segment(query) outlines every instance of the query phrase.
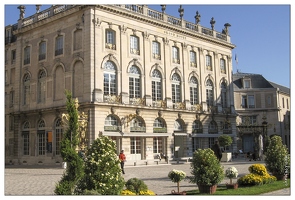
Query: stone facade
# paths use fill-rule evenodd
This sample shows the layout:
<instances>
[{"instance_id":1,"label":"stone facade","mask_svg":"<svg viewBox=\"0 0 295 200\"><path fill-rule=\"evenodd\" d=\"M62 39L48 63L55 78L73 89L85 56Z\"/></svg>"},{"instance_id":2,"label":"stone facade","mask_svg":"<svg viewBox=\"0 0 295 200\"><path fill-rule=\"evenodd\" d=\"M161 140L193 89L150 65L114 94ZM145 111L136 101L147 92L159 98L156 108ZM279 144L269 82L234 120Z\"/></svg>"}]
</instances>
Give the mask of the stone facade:
<instances>
[{"instance_id":1,"label":"stone facade","mask_svg":"<svg viewBox=\"0 0 295 200\"><path fill-rule=\"evenodd\" d=\"M290 150L290 97L290 89L288 88L266 80L262 75L258 74L244 73L238 72L233 75L234 94L235 108L238 115L237 120L239 141L238 139L237 147L245 152L258 152L258 137L260 133L263 137L276 135L281 136L284 143L288 148ZM266 147L266 143L264 143L264 150Z\"/></svg>"},{"instance_id":2,"label":"stone facade","mask_svg":"<svg viewBox=\"0 0 295 200\"><path fill-rule=\"evenodd\" d=\"M75 98L78 98L80 112L85 112L89 116L87 135L88 145L100 135L110 136L117 144L117 151L124 149L128 162L153 162L162 151L170 160L191 157L195 149L211 147L219 135L228 134L235 140L229 151L236 151L236 115L234 107L232 77L232 50L235 46L230 41L227 24L223 33L214 30L214 26L210 29L148 8L148 6L130 5L57 5L24 19L20 19L17 24L6 27L5 60L5 71L6 75L5 86L5 163L32 164L41 163L50 164L62 161L59 152L58 146L62 136L63 128L60 123L62 115L65 111L65 90L70 90Z\"/></svg>"}]
</instances>

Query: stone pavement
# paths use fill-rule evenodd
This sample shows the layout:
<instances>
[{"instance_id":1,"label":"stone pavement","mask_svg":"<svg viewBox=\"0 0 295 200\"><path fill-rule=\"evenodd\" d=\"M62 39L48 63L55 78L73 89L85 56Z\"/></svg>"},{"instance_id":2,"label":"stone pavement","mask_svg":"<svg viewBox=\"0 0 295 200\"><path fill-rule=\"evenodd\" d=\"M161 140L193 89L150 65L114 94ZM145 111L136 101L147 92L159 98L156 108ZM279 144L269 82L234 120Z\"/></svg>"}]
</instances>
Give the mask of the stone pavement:
<instances>
[{"instance_id":1,"label":"stone pavement","mask_svg":"<svg viewBox=\"0 0 295 200\"><path fill-rule=\"evenodd\" d=\"M55 184L59 182L64 170L61 166L54 166L50 167L42 166L22 166L10 165L5 167L5 186L4 195L11 195L16 196L31 195L35 196L46 195L54 195ZM147 184L148 188L158 195L165 195L170 194L172 190L177 191L177 184L172 182L168 177L168 173L173 169L182 170L188 175L191 175L190 163L183 162L177 163L172 161L168 164L162 161L157 165L151 165L125 166L125 174L123 176L126 181L131 178L137 178L142 180ZM251 164L258 163L263 163L263 161L246 161L243 159L238 159L231 162L221 162L225 169L231 166L235 166L239 172L239 177L249 173L248 168ZM180 191L197 189L196 184L189 183L188 181L182 181L180 184ZM282 190L272 192L262 195L291 195L290 187ZM220 184L224 184L229 181L226 177Z\"/></svg>"}]
</instances>

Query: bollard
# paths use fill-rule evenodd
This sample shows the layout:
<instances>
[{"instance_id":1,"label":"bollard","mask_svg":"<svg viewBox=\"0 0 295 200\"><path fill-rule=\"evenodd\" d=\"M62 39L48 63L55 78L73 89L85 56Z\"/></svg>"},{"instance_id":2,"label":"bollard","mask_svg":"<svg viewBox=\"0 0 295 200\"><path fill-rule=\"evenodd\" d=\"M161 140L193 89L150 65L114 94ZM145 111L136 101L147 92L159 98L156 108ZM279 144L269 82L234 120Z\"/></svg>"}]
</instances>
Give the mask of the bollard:
<instances>
[{"instance_id":1,"label":"bollard","mask_svg":"<svg viewBox=\"0 0 295 200\"><path fill-rule=\"evenodd\" d=\"M136 162L134 162L134 166L136 166Z\"/></svg>"},{"instance_id":2,"label":"bollard","mask_svg":"<svg viewBox=\"0 0 295 200\"><path fill-rule=\"evenodd\" d=\"M66 162L62 162L62 168L65 169L66 169L67 165L67 163Z\"/></svg>"}]
</instances>

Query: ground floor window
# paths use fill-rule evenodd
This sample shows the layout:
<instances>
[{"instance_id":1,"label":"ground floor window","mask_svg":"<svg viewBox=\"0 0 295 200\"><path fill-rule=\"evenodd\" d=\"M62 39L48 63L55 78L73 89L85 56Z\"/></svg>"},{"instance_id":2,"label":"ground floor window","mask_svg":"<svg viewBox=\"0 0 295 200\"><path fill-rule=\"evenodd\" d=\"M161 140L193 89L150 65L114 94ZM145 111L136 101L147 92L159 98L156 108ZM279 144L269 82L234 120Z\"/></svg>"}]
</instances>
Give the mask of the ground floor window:
<instances>
[{"instance_id":1,"label":"ground floor window","mask_svg":"<svg viewBox=\"0 0 295 200\"><path fill-rule=\"evenodd\" d=\"M131 154L140 154L141 152L141 145L140 138L138 137L131 137L130 139L131 141L130 146L131 144L130 148L131 150Z\"/></svg>"},{"instance_id":2,"label":"ground floor window","mask_svg":"<svg viewBox=\"0 0 295 200\"><path fill-rule=\"evenodd\" d=\"M164 138L158 137L154 137L153 140L153 153L163 153L163 141L162 139Z\"/></svg>"},{"instance_id":3,"label":"ground floor window","mask_svg":"<svg viewBox=\"0 0 295 200\"><path fill-rule=\"evenodd\" d=\"M24 131L22 132L23 138L23 155L29 155L29 133L28 131Z\"/></svg>"},{"instance_id":4,"label":"ground floor window","mask_svg":"<svg viewBox=\"0 0 295 200\"><path fill-rule=\"evenodd\" d=\"M215 143L216 140L217 142L217 138L210 137L209 139L208 137L208 145L210 149Z\"/></svg>"},{"instance_id":5,"label":"ground floor window","mask_svg":"<svg viewBox=\"0 0 295 200\"><path fill-rule=\"evenodd\" d=\"M40 130L36 133L38 133L38 155L45 155L45 151L46 147L45 149L46 145L45 145L46 143L45 132L44 130Z\"/></svg>"}]
</instances>

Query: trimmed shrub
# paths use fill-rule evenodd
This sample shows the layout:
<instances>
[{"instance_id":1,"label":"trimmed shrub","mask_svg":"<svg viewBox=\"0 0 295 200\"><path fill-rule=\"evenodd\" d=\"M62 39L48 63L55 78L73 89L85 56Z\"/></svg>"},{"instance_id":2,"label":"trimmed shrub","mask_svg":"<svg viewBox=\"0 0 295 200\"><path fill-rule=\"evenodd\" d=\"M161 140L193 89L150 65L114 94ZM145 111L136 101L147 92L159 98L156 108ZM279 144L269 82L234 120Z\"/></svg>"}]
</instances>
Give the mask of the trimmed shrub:
<instances>
[{"instance_id":1,"label":"trimmed shrub","mask_svg":"<svg viewBox=\"0 0 295 200\"><path fill-rule=\"evenodd\" d=\"M260 175L255 174L251 173L239 178L237 182L238 182L239 185L244 186L262 185L263 183L263 181Z\"/></svg>"},{"instance_id":2,"label":"trimmed shrub","mask_svg":"<svg viewBox=\"0 0 295 200\"><path fill-rule=\"evenodd\" d=\"M132 178L128 180L125 184L126 188L132 192L133 192L137 195L142 191L144 192L148 190L148 188L146 184L141 180L136 178Z\"/></svg>"}]
</instances>

